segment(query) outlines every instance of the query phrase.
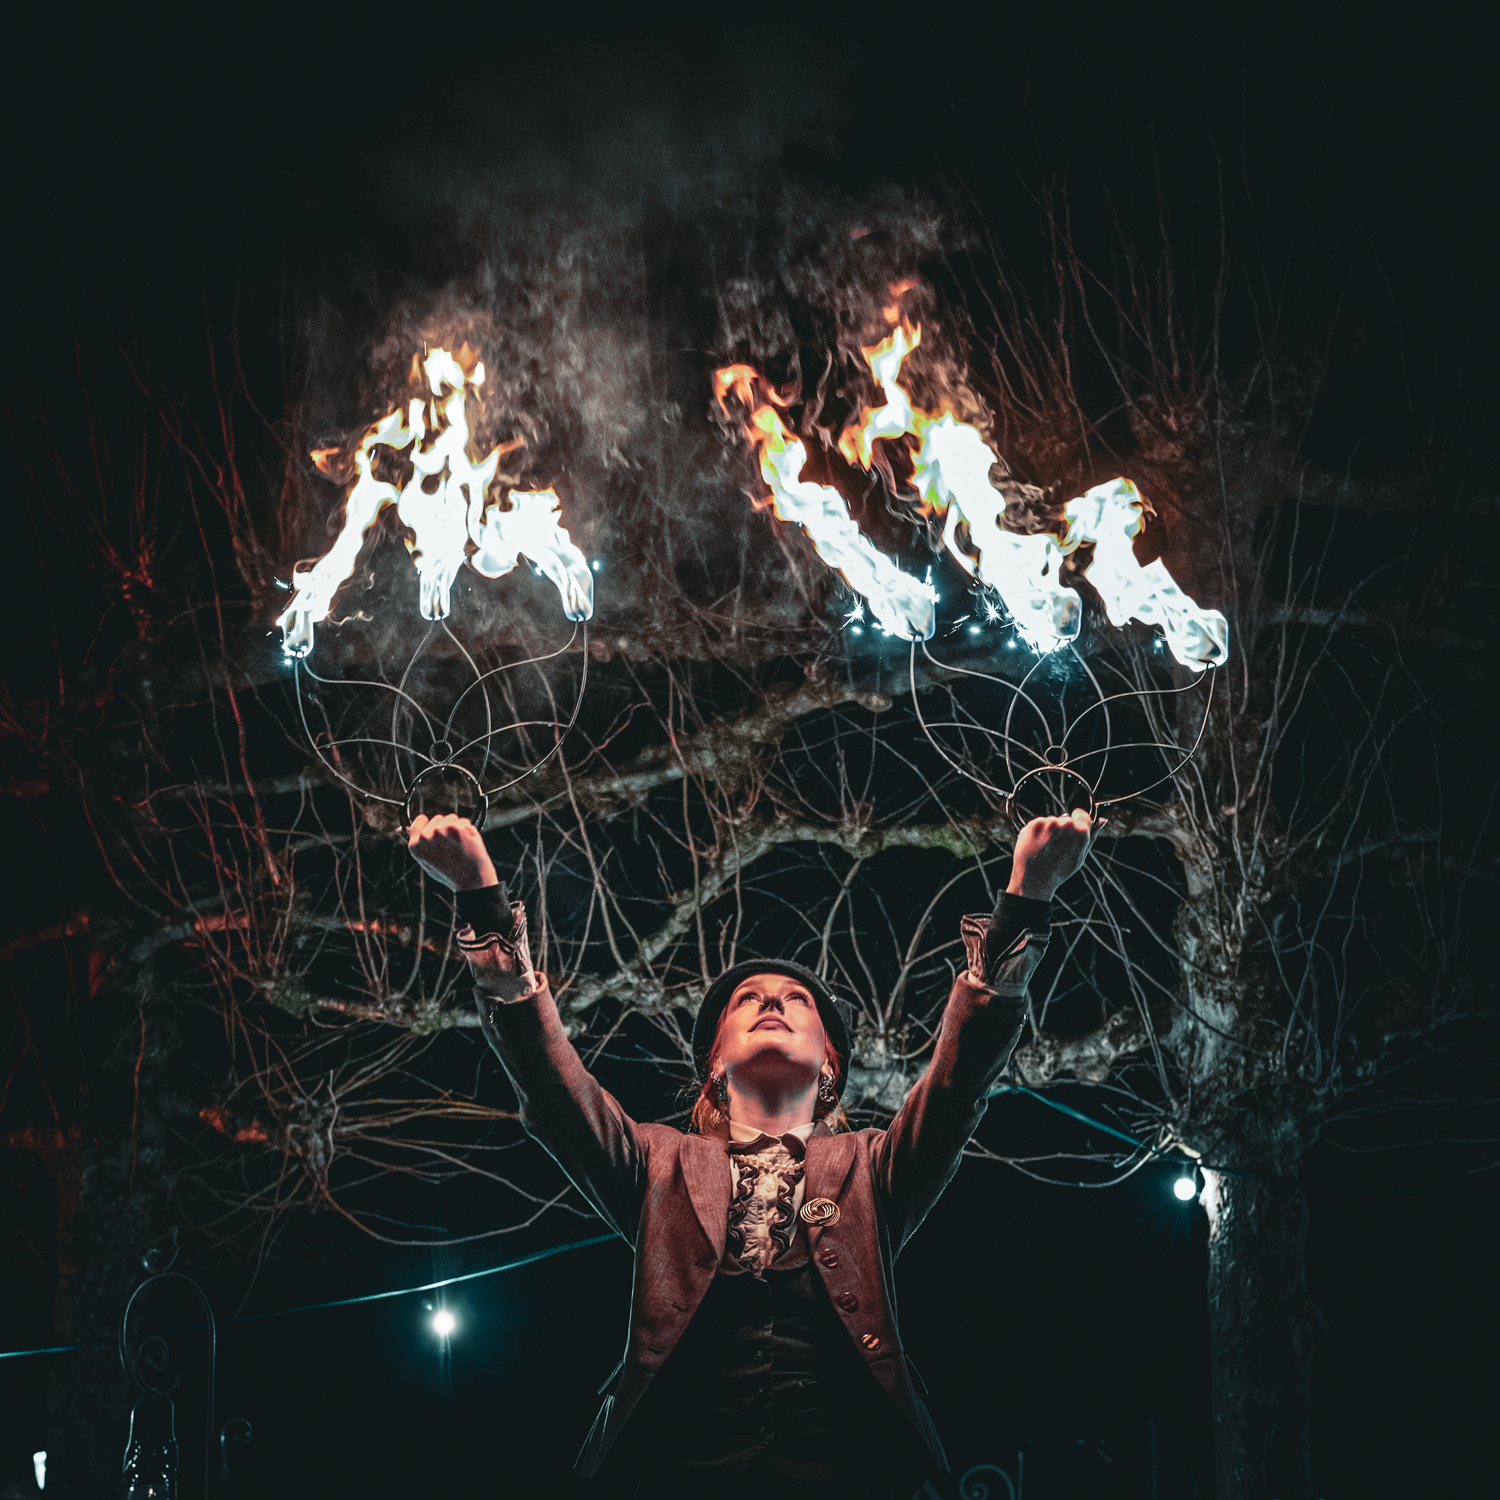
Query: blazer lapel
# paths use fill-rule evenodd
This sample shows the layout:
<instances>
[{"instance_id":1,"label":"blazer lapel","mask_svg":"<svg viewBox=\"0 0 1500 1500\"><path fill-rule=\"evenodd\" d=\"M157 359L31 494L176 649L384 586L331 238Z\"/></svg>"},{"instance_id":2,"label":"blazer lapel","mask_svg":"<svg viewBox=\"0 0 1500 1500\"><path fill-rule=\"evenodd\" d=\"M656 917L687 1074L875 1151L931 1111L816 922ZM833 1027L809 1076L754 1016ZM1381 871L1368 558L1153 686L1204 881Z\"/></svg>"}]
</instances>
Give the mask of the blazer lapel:
<instances>
[{"instance_id":1,"label":"blazer lapel","mask_svg":"<svg viewBox=\"0 0 1500 1500\"><path fill-rule=\"evenodd\" d=\"M723 1142L686 1134L682 1139L679 1161L696 1215L718 1259L722 1259L726 1240L731 1174Z\"/></svg>"},{"instance_id":2,"label":"blazer lapel","mask_svg":"<svg viewBox=\"0 0 1500 1500\"><path fill-rule=\"evenodd\" d=\"M857 1156L856 1137L851 1131L836 1134L814 1135L808 1139L805 1159L804 1204L819 1198L826 1198L838 1203ZM815 1249L823 1231L823 1225L811 1225L808 1231L809 1250Z\"/></svg>"}]
</instances>

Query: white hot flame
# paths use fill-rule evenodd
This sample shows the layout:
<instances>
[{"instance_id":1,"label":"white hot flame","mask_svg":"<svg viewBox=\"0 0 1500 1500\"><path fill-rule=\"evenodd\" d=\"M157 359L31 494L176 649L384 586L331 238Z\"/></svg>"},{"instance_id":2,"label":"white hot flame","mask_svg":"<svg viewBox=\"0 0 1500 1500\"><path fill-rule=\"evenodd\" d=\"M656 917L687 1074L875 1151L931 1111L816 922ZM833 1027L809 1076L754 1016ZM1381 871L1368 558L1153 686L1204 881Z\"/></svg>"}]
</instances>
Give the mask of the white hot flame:
<instances>
[{"instance_id":1,"label":"white hot flame","mask_svg":"<svg viewBox=\"0 0 1500 1500\"><path fill-rule=\"evenodd\" d=\"M1005 498L991 483L988 475L997 458L976 429L947 415L926 425L915 461L913 481L922 497L940 514L946 514L942 541L958 563L1001 596L1021 635L1038 650L1049 651L1076 638L1081 624L1081 602L1076 592L1060 582L1061 553L1054 537L1044 534L1025 535L1002 528ZM957 525L966 521L977 561L958 546Z\"/></svg>"},{"instance_id":2,"label":"white hot flame","mask_svg":"<svg viewBox=\"0 0 1500 1500\"><path fill-rule=\"evenodd\" d=\"M485 577L497 578L513 569L523 554L558 588L567 618L577 621L591 617L593 602L593 574L582 554L559 523L560 501L553 489L539 491L508 491L509 511L492 506L485 512L480 526L470 534L478 549L469 558L470 565Z\"/></svg>"},{"instance_id":3,"label":"white hot flame","mask_svg":"<svg viewBox=\"0 0 1500 1500\"><path fill-rule=\"evenodd\" d=\"M1201 608L1181 590L1159 559L1143 567L1135 559L1130 541L1143 526L1144 501L1133 483L1124 477L1095 487L1066 506L1067 534L1061 542L1046 534L1025 535L1004 529L1005 498L991 483L990 472L1000 459L976 428L947 413L929 414L916 409L898 379L904 359L920 344L920 329L901 323L885 341L863 351L887 404L863 409L859 427L846 430L838 445L846 458L868 469L876 438L918 437L912 479L923 501L945 518L943 542L962 567L999 593L1024 639L1046 652L1077 638L1082 612L1079 594L1060 580L1061 560L1087 542L1095 549L1083 573L1101 595L1110 623L1119 627L1131 619L1162 626L1173 657L1196 672L1223 662L1228 656L1227 620L1219 611ZM976 559L958 546L957 525L965 521Z\"/></svg>"},{"instance_id":4,"label":"white hot flame","mask_svg":"<svg viewBox=\"0 0 1500 1500\"><path fill-rule=\"evenodd\" d=\"M366 534L387 506L396 505L401 520L416 533L411 547L419 577L419 604L422 617L433 621L448 616L452 584L473 543L477 549L470 564L491 579L510 571L523 554L557 586L568 619L589 619L593 608L593 579L585 558L559 522L559 501L554 491L508 492L509 510L500 510L487 496L502 450L499 446L476 464L467 455L471 436L466 413L467 391L482 384L486 374L480 362L468 374L448 349L434 349L422 363L432 399L410 401L404 418L399 408L377 421L364 435L355 456L357 479L346 497L343 526L331 549L310 567L293 574L293 598L277 622L283 630L283 650L291 657L305 656L312 649L315 625L328 618L336 592L352 573ZM407 453L413 473L402 489L374 477L374 448Z\"/></svg>"},{"instance_id":5,"label":"white hot flame","mask_svg":"<svg viewBox=\"0 0 1500 1500\"><path fill-rule=\"evenodd\" d=\"M1170 651L1177 661L1196 670L1221 664L1228 657L1228 630L1226 616L1215 610L1199 608L1176 584L1159 558L1143 566L1136 561L1131 542L1144 525L1144 503L1135 485L1129 479L1120 478L1092 488L1065 506L1069 529L1062 548L1068 552L1088 541L1094 544L1094 556L1085 574L1101 596L1111 625L1122 626L1129 619L1162 626Z\"/></svg>"},{"instance_id":6,"label":"white hot flame","mask_svg":"<svg viewBox=\"0 0 1500 1500\"><path fill-rule=\"evenodd\" d=\"M715 379L720 406L732 387L751 411L747 435L759 452L761 474L771 491L770 500L777 518L801 525L821 559L839 571L854 590L865 599L876 622L888 633L907 640L929 638L934 632L936 594L930 584L908 575L864 536L852 518L841 494L833 487L800 478L807 461L806 445L792 436L769 401L755 402L756 373L745 365L720 370Z\"/></svg>"}]
</instances>

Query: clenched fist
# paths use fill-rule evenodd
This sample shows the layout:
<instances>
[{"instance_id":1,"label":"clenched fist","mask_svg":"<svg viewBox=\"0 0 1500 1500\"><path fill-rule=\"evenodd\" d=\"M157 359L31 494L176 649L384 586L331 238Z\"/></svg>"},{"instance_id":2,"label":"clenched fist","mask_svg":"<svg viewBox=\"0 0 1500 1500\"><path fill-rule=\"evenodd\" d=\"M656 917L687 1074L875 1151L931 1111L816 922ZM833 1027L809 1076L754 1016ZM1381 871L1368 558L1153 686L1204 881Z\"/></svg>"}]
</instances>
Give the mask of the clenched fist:
<instances>
[{"instance_id":1,"label":"clenched fist","mask_svg":"<svg viewBox=\"0 0 1500 1500\"><path fill-rule=\"evenodd\" d=\"M1092 823L1087 812L1080 808L1067 817L1036 817L1023 827L1016 841L1011 878L1007 893L1049 901L1059 886L1082 866L1094 835L1103 824L1102 820Z\"/></svg>"},{"instance_id":2,"label":"clenched fist","mask_svg":"<svg viewBox=\"0 0 1500 1500\"><path fill-rule=\"evenodd\" d=\"M451 889L458 891L498 885L499 878L479 832L469 819L453 814L443 814L435 816L418 815L412 822L409 832L409 849L417 862L426 873Z\"/></svg>"}]
</instances>

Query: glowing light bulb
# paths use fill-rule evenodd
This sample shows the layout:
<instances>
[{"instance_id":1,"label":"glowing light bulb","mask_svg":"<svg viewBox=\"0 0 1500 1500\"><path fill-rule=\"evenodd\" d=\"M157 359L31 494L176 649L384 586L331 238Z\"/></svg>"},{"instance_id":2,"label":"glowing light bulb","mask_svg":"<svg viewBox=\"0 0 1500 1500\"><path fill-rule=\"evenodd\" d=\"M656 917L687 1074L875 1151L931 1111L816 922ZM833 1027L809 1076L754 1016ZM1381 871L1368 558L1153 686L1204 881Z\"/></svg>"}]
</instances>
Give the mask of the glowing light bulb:
<instances>
[{"instance_id":1,"label":"glowing light bulb","mask_svg":"<svg viewBox=\"0 0 1500 1500\"><path fill-rule=\"evenodd\" d=\"M34 1469L35 1480L38 1490L45 1490L47 1455L47 1450L41 1450L33 1453L32 1458Z\"/></svg>"},{"instance_id":2,"label":"glowing light bulb","mask_svg":"<svg viewBox=\"0 0 1500 1500\"><path fill-rule=\"evenodd\" d=\"M1176 1197L1183 1202L1189 1201L1197 1196L1197 1189L1194 1177L1189 1174L1180 1177L1174 1182L1173 1190Z\"/></svg>"},{"instance_id":3,"label":"glowing light bulb","mask_svg":"<svg viewBox=\"0 0 1500 1500\"><path fill-rule=\"evenodd\" d=\"M445 1309L437 1312L433 1315L431 1327L440 1338L446 1338L452 1334L456 1327L456 1317Z\"/></svg>"}]
</instances>

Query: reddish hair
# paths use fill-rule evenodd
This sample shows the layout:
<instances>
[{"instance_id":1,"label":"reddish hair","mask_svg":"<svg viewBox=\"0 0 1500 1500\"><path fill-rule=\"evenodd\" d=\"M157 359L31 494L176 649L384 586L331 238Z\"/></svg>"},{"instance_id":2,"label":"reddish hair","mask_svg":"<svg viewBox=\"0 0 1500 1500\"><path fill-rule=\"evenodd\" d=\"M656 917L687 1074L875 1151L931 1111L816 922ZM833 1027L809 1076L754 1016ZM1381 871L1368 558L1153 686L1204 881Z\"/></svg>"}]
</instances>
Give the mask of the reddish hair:
<instances>
[{"instance_id":1,"label":"reddish hair","mask_svg":"<svg viewBox=\"0 0 1500 1500\"><path fill-rule=\"evenodd\" d=\"M704 1079L690 1114L690 1125L694 1132L706 1136L727 1136L729 1119L727 1110L721 1109L712 1095L724 1025L731 1008L727 1003L718 1018L713 1046L708 1057ZM815 1099L813 1119L827 1125L831 1132L850 1130L849 1122L839 1102L827 1106L821 1099ZM831 1066L835 1084L841 1083L845 1073L844 1061L834 1046L825 1026L825 1061Z\"/></svg>"}]
</instances>

